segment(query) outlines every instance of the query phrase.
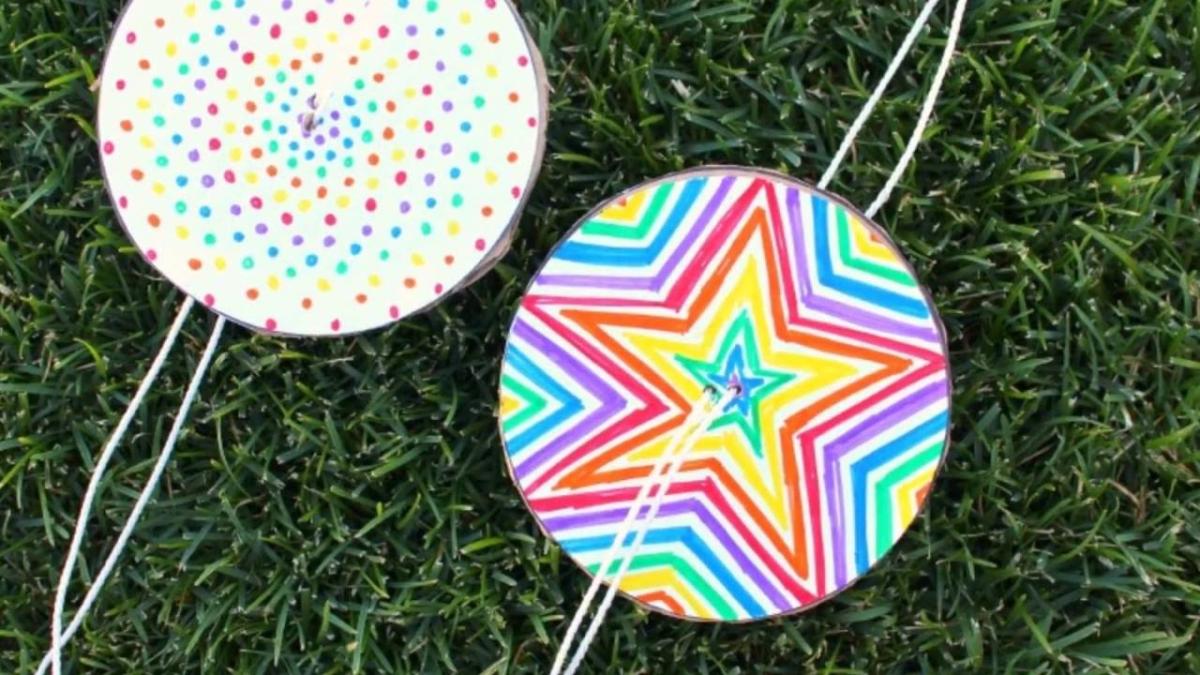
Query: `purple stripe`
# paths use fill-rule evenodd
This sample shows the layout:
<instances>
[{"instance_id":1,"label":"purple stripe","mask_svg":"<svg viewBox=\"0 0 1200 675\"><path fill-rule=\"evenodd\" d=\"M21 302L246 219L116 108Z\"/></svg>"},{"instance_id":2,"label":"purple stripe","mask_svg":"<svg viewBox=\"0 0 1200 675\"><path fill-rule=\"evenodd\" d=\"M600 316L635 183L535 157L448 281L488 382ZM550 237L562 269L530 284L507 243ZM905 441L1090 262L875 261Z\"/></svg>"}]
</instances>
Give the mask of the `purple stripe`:
<instances>
[{"instance_id":1,"label":"purple stripe","mask_svg":"<svg viewBox=\"0 0 1200 675\"><path fill-rule=\"evenodd\" d=\"M521 339L554 363L565 372L568 378L580 384L589 392L601 401L601 406L577 422L558 437L550 441L541 449L524 458L514 466L516 477L523 480L565 448L578 442L598 425L626 407L624 399L601 378L518 316L513 326L512 335Z\"/></svg>"},{"instance_id":2,"label":"purple stripe","mask_svg":"<svg viewBox=\"0 0 1200 675\"><path fill-rule=\"evenodd\" d=\"M790 218L791 231L795 242L794 250L796 267L796 275L800 283L801 293L801 303L806 307L844 320L867 330L936 342L941 342L941 335L930 326L916 326L872 312L864 308L845 304L833 299L819 296L814 293L807 263L803 220L800 205L800 192L793 188L788 190L787 205ZM825 226L825 224L814 224L814 226Z\"/></svg>"},{"instance_id":3,"label":"purple stripe","mask_svg":"<svg viewBox=\"0 0 1200 675\"><path fill-rule=\"evenodd\" d=\"M833 548L836 584L839 588L844 586L847 580L846 565L846 541L841 480L836 465L846 454L882 433L904 422L921 410L946 396L946 382L944 378L940 378L915 393L906 397L869 418L825 446L824 451L826 498L831 525L831 535L829 545Z\"/></svg>"},{"instance_id":4,"label":"purple stripe","mask_svg":"<svg viewBox=\"0 0 1200 675\"><path fill-rule=\"evenodd\" d=\"M780 610L785 610L794 606L795 602L789 602L743 551L724 528L718 519L711 514L706 504L694 497L684 500L664 503L659 512L659 517L693 514L714 534L721 546L737 564L739 568L770 601ZM618 508L604 511L594 511L544 518L542 523L561 540L565 531L585 527L622 522L628 516L629 508ZM639 518L644 517L650 508L646 504Z\"/></svg>"},{"instance_id":5,"label":"purple stripe","mask_svg":"<svg viewBox=\"0 0 1200 675\"><path fill-rule=\"evenodd\" d=\"M658 292L686 255L694 246L722 204L736 179L732 177L725 177L716 192L683 240L673 248L671 255L657 275L650 277L618 277L607 275L592 275L542 274L534 281L537 286L556 286L621 289L626 290L649 290Z\"/></svg>"}]
</instances>

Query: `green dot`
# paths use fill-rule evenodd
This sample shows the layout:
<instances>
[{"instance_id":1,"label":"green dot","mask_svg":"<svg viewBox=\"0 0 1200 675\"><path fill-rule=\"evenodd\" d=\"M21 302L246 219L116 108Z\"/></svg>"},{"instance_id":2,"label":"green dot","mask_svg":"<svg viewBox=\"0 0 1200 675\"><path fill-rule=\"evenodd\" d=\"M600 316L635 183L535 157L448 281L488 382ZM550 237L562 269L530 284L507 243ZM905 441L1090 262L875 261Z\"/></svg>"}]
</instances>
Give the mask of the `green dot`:
<instances>
[{"instance_id":1,"label":"green dot","mask_svg":"<svg viewBox=\"0 0 1200 675\"><path fill-rule=\"evenodd\" d=\"M243 259L242 264L243 268L247 270L253 269L255 265L254 259L251 257L247 257Z\"/></svg>"},{"instance_id":2,"label":"green dot","mask_svg":"<svg viewBox=\"0 0 1200 675\"><path fill-rule=\"evenodd\" d=\"M343 163L346 168L350 168L354 166L354 161L352 157L346 157Z\"/></svg>"},{"instance_id":3,"label":"green dot","mask_svg":"<svg viewBox=\"0 0 1200 675\"><path fill-rule=\"evenodd\" d=\"M474 104L477 109L482 109L485 105L486 102L483 96L476 96L474 100Z\"/></svg>"},{"instance_id":4,"label":"green dot","mask_svg":"<svg viewBox=\"0 0 1200 675\"><path fill-rule=\"evenodd\" d=\"M323 165L317 169L317 173L318 177L322 178L326 178L327 174L327 170Z\"/></svg>"},{"instance_id":5,"label":"green dot","mask_svg":"<svg viewBox=\"0 0 1200 675\"><path fill-rule=\"evenodd\" d=\"M428 236L432 234L433 229L431 224L427 222L423 222L421 226L421 231L423 235Z\"/></svg>"},{"instance_id":6,"label":"green dot","mask_svg":"<svg viewBox=\"0 0 1200 675\"><path fill-rule=\"evenodd\" d=\"M382 261L386 261L390 259L390 252L386 250L384 250L380 252L380 258Z\"/></svg>"},{"instance_id":7,"label":"green dot","mask_svg":"<svg viewBox=\"0 0 1200 675\"><path fill-rule=\"evenodd\" d=\"M286 269L285 273L288 278L294 278L297 276L297 272L294 267L290 267Z\"/></svg>"},{"instance_id":8,"label":"green dot","mask_svg":"<svg viewBox=\"0 0 1200 675\"><path fill-rule=\"evenodd\" d=\"M175 205L175 209L177 213L181 215L186 213L187 209L186 203L182 201L178 201Z\"/></svg>"},{"instance_id":9,"label":"green dot","mask_svg":"<svg viewBox=\"0 0 1200 675\"><path fill-rule=\"evenodd\" d=\"M429 0L426 4L427 11L432 12L436 12L438 8L438 3L434 0Z\"/></svg>"},{"instance_id":10,"label":"green dot","mask_svg":"<svg viewBox=\"0 0 1200 675\"><path fill-rule=\"evenodd\" d=\"M338 263L336 267L336 272L340 275L345 275L349 270L349 265L344 261Z\"/></svg>"},{"instance_id":11,"label":"green dot","mask_svg":"<svg viewBox=\"0 0 1200 675\"><path fill-rule=\"evenodd\" d=\"M164 117L160 115L156 115L153 120L155 125L158 127L162 127L167 123Z\"/></svg>"},{"instance_id":12,"label":"green dot","mask_svg":"<svg viewBox=\"0 0 1200 675\"><path fill-rule=\"evenodd\" d=\"M279 71L276 76L276 81L281 84L286 83L287 79L286 73L283 71Z\"/></svg>"},{"instance_id":13,"label":"green dot","mask_svg":"<svg viewBox=\"0 0 1200 675\"><path fill-rule=\"evenodd\" d=\"M373 141L374 136L372 132L368 130L362 134L362 141L365 143L369 143Z\"/></svg>"},{"instance_id":14,"label":"green dot","mask_svg":"<svg viewBox=\"0 0 1200 675\"><path fill-rule=\"evenodd\" d=\"M164 85L164 81L160 78L156 77L153 81L153 87L161 89Z\"/></svg>"},{"instance_id":15,"label":"green dot","mask_svg":"<svg viewBox=\"0 0 1200 675\"><path fill-rule=\"evenodd\" d=\"M276 153L280 150L280 146L277 140L271 140L268 144L268 148L271 153Z\"/></svg>"},{"instance_id":16,"label":"green dot","mask_svg":"<svg viewBox=\"0 0 1200 675\"><path fill-rule=\"evenodd\" d=\"M273 103L276 99L276 96L274 92L267 92L265 95L265 101L269 104Z\"/></svg>"},{"instance_id":17,"label":"green dot","mask_svg":"<svg viewBox=\"0 0 1200 675\"><path fill-rule=\"evenodd\" d=\"M304 80L306 84L311 86L315 84L315 76L309 73Z\"/></svg>"},{"instance_id":18,"label":"green dot","mask_svg":"<svg viewBox=\"0 0 1200 675\"><path fill-rule=\"evenodd\" d=\"M201 37L199 33L193 32L189 37L189 42L192 44L198 44Z\"/></svg>"},{"instance_id":19,"label":"green dot","mask_svg":"<svg viewBox=\"0 0 1200 675\"><path fill-rule=\"evenodd\" d=\"M467 44L463 44L460 49L463 56L470 56L473 52L472 48Z\"/></svg>"},{"instance_id":20,"label":"green dot","mask_svg":"<svg viewBox=\"0 0 1200 675\"><path fill-rule=\"evenodd\" d=\"M164 155L162 155L157 158L156 164L160 167L166 168L169 164L169 159Z\"/></svg>"},{"instance_id":21,"label":"green dot","mask_svg":"<svg viewBox=\"0 0 1200 675\"><path fill-rule=\"evenodd\" d=\"M287 166L291 169L297 169L299 162L295 157L290 157L287 162Z\"/></svg>"},{"instance_id":22,"label":"green dot","mask_svg":"<svg viewBox=\"0 0 1200 675\"><path fill-rule=\"evenodd\" d=\"M362 90L366 87L364 80L360 79L357 79L354 85L357 90Z\"/></svg>"},{"instance_id":23,"label":"green dot","mask_svg":"<svg viewBox=\"0 0 1200 675\"><path fill-rule=\"evenodd\" d=\"M369 102L367 107L369 112L373 113L377 112L379 107L376 101Z\"/></svg>"},{"instance_id":24,"label":"green dot","mask_svg":"<svg viewBox=\"0 0 1200 675\"><path fill-rule=\"evenodd\" d=\"M178 71L180 75L188 75L190 72L190 66L185 63L179 66Z\"/></svg>"},{"instance_id":25,"label":"green dot","mask_svg":"<svg viewBox=\"0 0 1200 675\"><path fill-rule=\"evenodd\" d=\"M481 157L479 152L473 150L469 157L471 162L475 164L479 163Z\"/></svg>"},{"instance_id":26,"label":"green dot","mask_svg":"<svg viewBox=\"0 0 1200 675\"><path fill-rule=\"evenodd\" d=\"M217 243L217 239L216 235L212 233L207 233L204 238L204 243L209 246L213 246Z\"/></svg>"},{"instance_id":27,"label":"green dot","mask_svg":"<svg viewBox=\"0 0 1200 675\"><path fill-rule=\"evenodd\" d=\"M213 0L210 4L211 9L218 10L222 8L222 3L218 0Z\"/></svg>"}]
</instances>

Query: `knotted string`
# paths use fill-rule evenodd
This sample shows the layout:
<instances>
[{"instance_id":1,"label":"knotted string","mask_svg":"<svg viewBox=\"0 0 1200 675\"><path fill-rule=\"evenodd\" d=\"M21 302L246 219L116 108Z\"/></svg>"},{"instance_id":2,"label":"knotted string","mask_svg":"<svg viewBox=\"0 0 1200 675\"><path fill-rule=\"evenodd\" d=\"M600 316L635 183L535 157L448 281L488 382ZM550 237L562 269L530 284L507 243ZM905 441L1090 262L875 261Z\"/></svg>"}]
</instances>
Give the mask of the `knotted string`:
<instances>
[{"instance_id":1,"label":"knotted string","mask_svg":"<svg viewBox=\"0 0 1200 675\"><path fill-rule=\"evenodd\" d=\"M696 438L704 433L725 408L742 391L737 387L730 387L715 403L710 400L695 405L682 424L677 428L663 453L657 458L649 477L643 484L603 559L570 625L554 662L551 675L559 675L576 634L598 591L640 512L657 488L656 494L645 517L638 526L629 552L623 556L617 572L608 580L609 587L567 670L568 675L577 670L612 603L621 581L642 548L649 526L656 517L671 486Z\"/></svg>"},{"instance_id":2,"label":"knotted string","mask_svg":"<svg viewBox=\"0 0 1200 675\"><path fill-rule=\"evenodd\" d=\"M618 573L608 580L609 588L578 648L566 668L565 675L574 675L579 668L605 617L624 575L639 552L647 531L656 516L671 482L682 464L682 459L696 435L696 427L689 426L694 415L688 418L676 433L680 441L659 459L622 524L567 630L552 667L551 675L559 675L581 623L618 551L622 547L630 526L640 511L653 486L659 486L658 495L646 517L640 524L630 551L623 558ZM966 9L967 0L957 0L944 51L924 102L916 125L897 164L865 214L869 219L886 203L913 158L927 128L954 54ZM928 23L939 0L928 0L901 45L875 89L853 123L817 186L823 190L827 188L866 122L880 101L886 89L923 29ZM705 429L730 399L728 392L720 404L703 415L698 428ZM654 480L661 470L661 464L670 455L671 465L663 481Z\"/></svg>"},{"instance_id":3,"label":"knotted string","mask_svg":"<svg viewBox=\"0 0 1200 675\"><path fill-rule=\"evenodd\" d=\"M318 126L334 100L338 91L344 89L344 83L352 79L350 59L338 59L332 65L322 69L318 77L314 93L307 101L309 111L302 115L301 125L305 132L312 132ZM362 41L370 38L370 28L380 23L375 20L381 10L389 4L383 0L364 0L364 7L355 21L355 27L347 39L345 50L354 51Z\"/></svg>"}]
</instances>

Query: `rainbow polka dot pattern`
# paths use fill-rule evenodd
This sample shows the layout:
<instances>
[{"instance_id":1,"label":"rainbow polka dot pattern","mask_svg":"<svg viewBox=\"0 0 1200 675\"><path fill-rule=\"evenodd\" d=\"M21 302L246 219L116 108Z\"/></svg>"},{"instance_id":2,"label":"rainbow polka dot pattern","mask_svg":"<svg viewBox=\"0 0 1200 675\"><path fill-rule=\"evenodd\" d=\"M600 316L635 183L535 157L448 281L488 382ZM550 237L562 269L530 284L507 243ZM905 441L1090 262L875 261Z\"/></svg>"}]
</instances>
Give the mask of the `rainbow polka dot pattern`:
<instances>
[{"instance_id":1,"label":"rainbow polka dot pattern","mask_svg":"<svg viewBox=\"0 0 1200 675\"><path fill-rule=\"evenodd\" d=\"M685 172L640 186L598 208L557 248L533 281L512 325L502 370L500 424L512 475L543 529L589 572L596 575L642 486L707 388L739 392L691 445L619 589L659 612L695 620L748 621L804 610L847 588L894 546L924 504L948 443L950 388L944 332L933 305L887 235L842 200L777 174L745 169L715 168Z\"/></svg>"},{"instance_id":2,"label":"rainbow polka dot pattern","mask_svg":"<svg viewBox=\"0 0 1200 675\"><path fill-rule=\"evenodd\" d=\"M288 335L338 335L378 328L427 307L481 273L504 252L542 159L547 94L540 59L515 11L506 0L223 0L185 1L134 0L118 24L103 72L98 128L105 175L122 223L146 259L181 289L215 311L251 328Z\"/></svg>"}]
</instances>

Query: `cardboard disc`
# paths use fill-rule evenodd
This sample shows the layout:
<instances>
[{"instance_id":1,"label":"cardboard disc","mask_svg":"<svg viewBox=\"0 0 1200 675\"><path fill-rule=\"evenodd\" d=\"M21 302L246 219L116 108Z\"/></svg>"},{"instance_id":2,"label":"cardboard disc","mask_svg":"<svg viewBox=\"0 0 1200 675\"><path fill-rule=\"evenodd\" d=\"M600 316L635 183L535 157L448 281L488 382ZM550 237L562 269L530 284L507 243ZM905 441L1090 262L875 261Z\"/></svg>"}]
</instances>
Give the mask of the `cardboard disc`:
<instances>
[{"instance_id":1,"label":"cardboard disc","mask_svg":"<svg viewBox=\"0 0 1200 675\"><path fill-rule=\"evenodd\" d=\"M504 251L543 158L547 92L541 60L514 8L505 0L466 3L407 0L259 0L183 1L133 0L119 21L104 65L97 126L106 181L126 231L148 261L180 289L230 319L262 331L305 336L349 334L383 326L430 306L486 270Z\"/></svg>"},{"instance_id":2,"label":"cardboard disc","mask_svg":"<svg viewBox=\"0 0 1200 675\"><path fill-rule=\"evenodd\" d=\"M619 590L656 611L691 620L750 621L805 610L849 586L892 548L922 507L947 448L951 389L944 332L935 307L888 234L843 200L779 174L747 169L713 167L676 174L634 188L594 209L555 250L533 281L512 325L502 370L500 426L513 478L543 530L589 573L594 575L652 467L705 389L739 385L741 392L693 444Z\"/></svg>"}]
</instances>

